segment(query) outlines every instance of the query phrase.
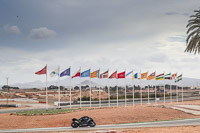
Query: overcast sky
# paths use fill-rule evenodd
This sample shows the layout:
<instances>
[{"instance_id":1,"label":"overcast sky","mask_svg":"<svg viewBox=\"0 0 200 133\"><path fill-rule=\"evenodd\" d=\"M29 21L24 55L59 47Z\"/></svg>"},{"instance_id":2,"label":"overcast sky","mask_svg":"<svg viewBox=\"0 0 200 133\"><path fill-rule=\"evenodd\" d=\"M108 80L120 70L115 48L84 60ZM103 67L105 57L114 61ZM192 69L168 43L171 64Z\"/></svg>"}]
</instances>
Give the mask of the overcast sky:
<instances>
[{"instance_id":1,"label":"overcast sky","mask_svg":"<svg viewBox=\"0 0 200 133\"><path fill-rule=\"evenodd\" d=\"M200 0L14 0L1 0L0 5L0 84L6 84L6 77L9 77L9 83L20 83L29 82L37 80L45 81L45 76L41 75L40 76L33 74L37 71L41 69L47 64L49 73L55 69L60 65L61 71L71 66L73 74L81 66L83 71L91 67L92 71L100 68L102 73L108 69L112 72L116 69L121 72L125 70L128 71L133 70L136 72L142 71L143 72L149 71L150 74L156 70L157 74L164 72L183 73L183 77L200 78L200 56L188 53L184 53L186 46L185 40L186 36L186 24L194 10L200 9ZM55 78L48 77L49 80L55 80Z\"/></svg>"}]
</instances>

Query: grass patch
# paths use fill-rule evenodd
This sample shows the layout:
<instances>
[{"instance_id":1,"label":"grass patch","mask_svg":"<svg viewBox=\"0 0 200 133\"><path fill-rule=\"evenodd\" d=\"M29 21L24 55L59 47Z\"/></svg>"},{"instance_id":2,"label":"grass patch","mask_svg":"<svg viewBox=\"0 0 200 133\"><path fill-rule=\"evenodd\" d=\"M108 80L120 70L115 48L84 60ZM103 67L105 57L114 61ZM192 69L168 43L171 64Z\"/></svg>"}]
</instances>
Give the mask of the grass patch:
<instances>
[{"instance_id":1,"label":"grass patch","mask_svg":"<svg viewBox=\"0 0 200 133\"><path fill-rule=\"evenodd\" d=\"M28 111L16 112L16 115L23 115L27 116L40 115L45 115L54 114L58 114L62 113L71 112L75 110L84 110L79 108L77 109L56 109L42 110L36 110Z\"/></svg>"}]
</instances>

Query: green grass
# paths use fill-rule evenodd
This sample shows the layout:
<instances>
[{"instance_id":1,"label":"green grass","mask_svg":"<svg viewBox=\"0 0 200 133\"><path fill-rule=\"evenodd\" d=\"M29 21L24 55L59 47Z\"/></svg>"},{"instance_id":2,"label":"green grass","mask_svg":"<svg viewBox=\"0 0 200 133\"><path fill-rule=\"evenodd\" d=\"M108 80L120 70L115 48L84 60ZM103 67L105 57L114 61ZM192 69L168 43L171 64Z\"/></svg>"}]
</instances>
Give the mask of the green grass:
<instances>
[{"instance_id":1,"label":"green grass","mask_svg":"<svg viewBox=\"0 0 200 133\"><path fill-rule=\"evenodd\" d=\"M34 116L32 115L43 115L54 114L58 114L62 113L69 112L76 110L82 110L79 108L77 109L56 109L42 110L38 110L28 111L16 112L17 115Z\"/></svg>"}]
</instances>

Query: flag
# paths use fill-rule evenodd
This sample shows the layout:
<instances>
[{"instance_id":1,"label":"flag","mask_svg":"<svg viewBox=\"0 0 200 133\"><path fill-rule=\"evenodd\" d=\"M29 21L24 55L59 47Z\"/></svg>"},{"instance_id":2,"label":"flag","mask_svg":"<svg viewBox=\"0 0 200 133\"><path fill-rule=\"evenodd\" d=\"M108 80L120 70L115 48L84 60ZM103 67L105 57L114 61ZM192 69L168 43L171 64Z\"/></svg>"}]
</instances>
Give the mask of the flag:
<instances>
[{"instance_id":1,"label":"flag","mask_svg":"<svg viewBox=\"0 0 200 133\"><path fill-rule=\"evenodd\" d=\"M138 79L138 73L136 73L133 75L133 79Z\"/></svg>"},{"instance_id":2,"label":"flag","mask_svg":"<svg viewBox=\"0 0 200 133\"><path fill-rule=\"evenodd\" d=\"M81 77L90 77L90 69L87 70L81 73Z\"/></svg>"},{"instance_id":3,"label":"flag","mask_svg":"<svg viewBox=\"0 0 200 133\"><path fill-rule=\"evenodd\" d=\"M80 68L74 75L73 77L72 75L72 78L76 77L80 77L80 70L81 72Z\"/></svg>"},{"instance_id":4,"label":"flag","mask_svg":"<svg viewBox=\"0 0 200 133\"><path fill-rule=\"evenodd\" d=\"M147 80L150 80L155 79L155 72L154 72L148 76Z\"/></svg>"},{"instance_id":5,"label":"flag","mask_svg":"<svg viewBox=\"0 0 200 133\"><path fill-rule=\"evenodd\" d=\"M51 78L52 77L57 76L59 76L59 68L56 69L50 73Z\"/></svg>"},{"instance_id":6,"label":"flag","mask_svg":"<svg viewBox=\"0 0 200 133\"><path fill-rule=\"evenodd\" d=\"M67 69L60 74L60 77L66 76L70 76L70 68Z\"/></svg>"},{"instance_id":7,"label":"flag","mask_svg":"<svg viewBox=\"0 0 200 133\"><path fill-rule=\"evenodd\" d=\"M125 71L117 74L117 78L125 78Z\"/></svg>"},{"instance_id":8,"label":"flag","mask_svg":"<svg viewBox=\"0 0 200 133\"><path fill-rule=\"evenodd\" d=\"M164 80L164 73L156 76L156 80Z\"/></svg>"},{"instance_id":9,"label":"flag","mask_svg":"<svg viewBox=\"0 0 200 133\"><path fill-rule=\"evenodd\" d=\"M148 72L144 73L141 74L141 79L143 79L147 78Z\"/></svg>"},{"instance_id":10,"label":"flag","mask_svg":"<svg viewBox=\"0 0 200 133\"><path fill-rule=\"evenodd\" d=\"M172 80L176 79L177 75L178 74L172 74L171 79Z\"/></svg>"},{"instance_id":11,"label":"flag","mask_svg":"<svg viewBox=\"0 0 200 133\"><path fill-rule=\"evenodd\" d=\"M126 77L127 77L134 72L132 71L128 73L127 72Z\"/></svg>"},{"instance_id":12,"label":"flag","mask_svg":"<svg viewBox=\"0 0 200 133\"><path fill-rule=\"evenodd\" d=\"M100 78L108 78L108 69L107 71L101 74L100 73Z\"/></svg>"},{"instance_id":13,"label":"flag","mask_svg":"<svg viewBox=\"0 0 200 133\"><path fill-rule=\"evenodd\" d=\"M109 77L110 78L117 78L117 71L116 71L112 73Z\"/></svg>"},{"instance_id":14,"label":"flag","mask_svg":"<svg viewBox=\"0 0 200 133\"><path fill-rule=\"evenodd\" d=\"M101 69L97 70L91 73L90 76L92 78L99 78L99 74L100 70Z\"/></svg>"},{"instance_id":15,"label":"flag","mask_svg":"<svg viewBox=\"0 0 200 133\"><path fill-rule=\"evenodd\" d=\"M182 80L182 74L178 76L175 80L175 82L180 82L178 81Z\"/></svg>"},{"instance_id":16,"label":"flag","mask_svg":"<svg viewBox=\"0 0 200 133\"><path fill-rule=\"evenodd\" d=\"M171 73L165 75L165 79L166 79L170 80L171 78Z\"/></svg>"},{"instance_id":17,"label":"flag","mask_svg":"<svg viewBox=\"0 0 200 133\"><path fill-rule=\"evenodd\" d=\"M44 74L47 74L47 64L43 69L37 72L34 73L38 75Z\"/></svg>"}]
</instances>

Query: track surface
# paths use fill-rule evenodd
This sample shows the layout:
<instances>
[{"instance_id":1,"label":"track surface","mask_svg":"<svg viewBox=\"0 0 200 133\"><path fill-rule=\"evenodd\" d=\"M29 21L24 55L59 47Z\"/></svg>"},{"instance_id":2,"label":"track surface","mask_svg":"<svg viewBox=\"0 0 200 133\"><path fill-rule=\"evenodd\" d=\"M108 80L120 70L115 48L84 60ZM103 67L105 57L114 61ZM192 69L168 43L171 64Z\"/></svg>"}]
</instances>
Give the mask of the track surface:
<instances>
[{"instance_id":1,"label":"track surface","mask_svg":"<svg viewBox=\"0 0 200 133\"><path fill-rule=\"evenodd\" d=\"M13 113L22 111L39 110L43 110L47 108L19 108L17 109L6 109L0 110L0 114L3 113ZM198 97L188 97L183 99L185 100L183 101L199 100L200 98ZM123 106L125 105L124 100L119 100L119 106ZM106 101L105 103L101 103L101 107L108 107L108 103ZM131 100L127 100L127 105L133 105L133 101ZM72 105L72 108L80 108L80 105L78 104L74 104L76 105ZM111 104L111 106L117 106L116 101L112 101ZM82 107L90 107L90 104L86 103L87 104L82 104ZM141 104L141 101L139 100L135 100L134 104ZM146 104L148 103L147 99L144 99L142 102L142 104ZM92 107L99 107L99 104L92 104ZM151 103L155 103L155 100L154 99L150 99L149 103L150 102ZM157 102L159 103L163 103L163 99L161 99ZM49 109L55 109L57 108L55 105L54 107L50 107ZM69 106L61 106L61 108L69 108ZM166 102L171 102L169 101L171 100L166 98ZM173 102L176 102L176 99L173 99ZM181 103L181 99L179 99L180 104Z\"/></svg>"},{"instance_id":2,"label":"track surface","mask_svg":"<svg viewBox=\"0 0 200 133\"><path fill-rule=\"evenodd\" d=\"M105 125L101 125L91 128L90 127L78 128L75 129L70 127L63 127L45 128L40 128L22 129L12 129L0 130L0 132L4 132L2 133L9 132L28 132L43 131L47 131L45 132L52 131L72 131L77 130L81 131L88 130L92 130L109 129L126 128L143 127L162 127L179 126L187 126L196 125L200 125L200 118L195 118L193 119L189 119L175 120L165 121L149 122L137 123L121 124Z\"/></svg>"}]
</instances>

